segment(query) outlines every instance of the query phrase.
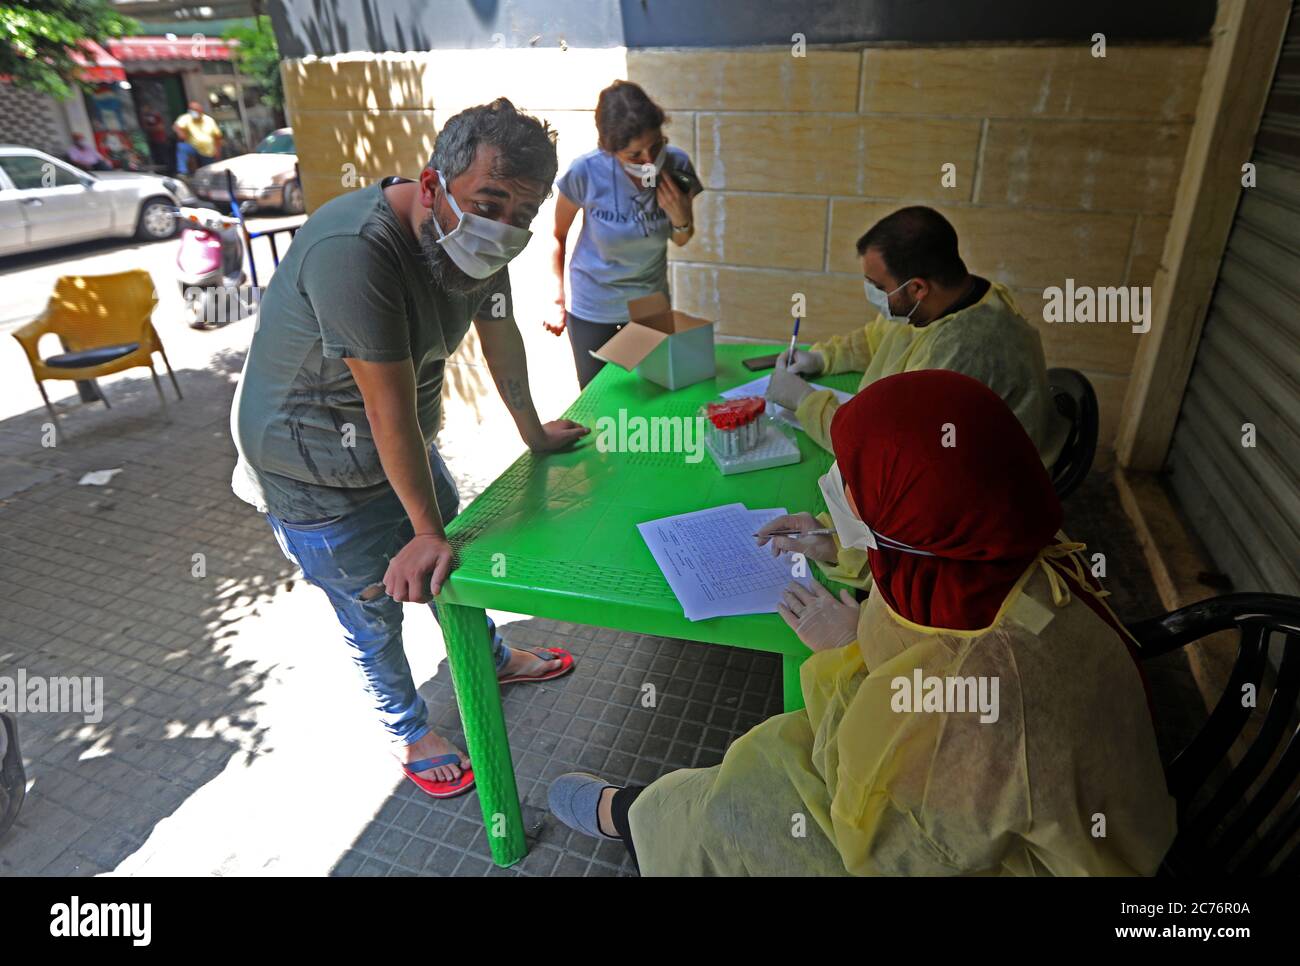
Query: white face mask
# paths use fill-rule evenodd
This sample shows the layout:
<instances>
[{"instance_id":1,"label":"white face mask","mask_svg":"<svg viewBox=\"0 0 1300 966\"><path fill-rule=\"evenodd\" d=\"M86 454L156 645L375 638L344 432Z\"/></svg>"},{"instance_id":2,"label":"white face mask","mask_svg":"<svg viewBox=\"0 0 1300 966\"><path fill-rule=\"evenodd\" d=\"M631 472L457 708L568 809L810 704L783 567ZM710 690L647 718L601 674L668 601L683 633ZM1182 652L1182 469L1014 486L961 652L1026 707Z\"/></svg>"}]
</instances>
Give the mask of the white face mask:
<instances>
[{"instance_id":1,"label":"white face mask","mask_svg":"<svg viewBox=\"0 0 1300 966\"><path fill-rule=\"evenodd\" d=\"M473 214L462 212L449 190L440 170L438 177L448 204L459 221L451 232L444 232L435 214L433 221L441 245L455 264L467 275L476 279L486 279L503 267L525 248L532 236L531 231Z\"/></svg>"},{"instance_id":2,"label":"white face mask","mask_svg":"<svg viewBox=\"0 0 1300 966\"><path fill-rule=\"evenodd\" d=\"M642 187L653 187L657 185L658 177L664 166L666 159L666 142L661 148L652 164L629 162L622 162L622 166L626 173L630 176Z\"/></svg>"},{"instance_id":3,"label":"white face mask","mask_svg":"<svg viewBox=\"0 0 1300 966\"><path fill-rule=\"evenodd\" d=\"M918 300L906 316L898 316L893 314L889 304L889 298L905 287L910 281L904 283L888 294L868 280L864 279L864 287L867 301L880 312L885 319L892 321L908 322L920 303Z\"/></svg>"},{"instance_id":4,"label":"white face mask","mask_svg":"<svg viewBox=\"0 0 1300 966\"><path fill-rule=\"evenodd\" d=\"M931 552L916 549L900 542L876 533L855 515L846 498L842 476L836 461L827 474L819 478L818 482L841 545L863 550L878 549L890 549L923 556L934 556Z\"/></svg>"},{"instance_id":5,"label":"white face mask","mask_svg":"<svg viewBox=\"0 0 1300 966\"><path fill-rule=\"evenodd\" d=\"M862 521L855 516L845 496L843 480L836 461L827 474L819 478L819 486L824 497L833 523L842 546L865 550L878 548L873 533Z\"/></svg>"},{"instance_id":6,"label":"white face mask","mask_svg":"<svg viewBox=\"0 0 1300 966\"><path fill-rule=\"evenodd\" d=\"M200 110L191 109L189 112L190 116L197 119L202 115Z\"/></svg>"}]
</instances>

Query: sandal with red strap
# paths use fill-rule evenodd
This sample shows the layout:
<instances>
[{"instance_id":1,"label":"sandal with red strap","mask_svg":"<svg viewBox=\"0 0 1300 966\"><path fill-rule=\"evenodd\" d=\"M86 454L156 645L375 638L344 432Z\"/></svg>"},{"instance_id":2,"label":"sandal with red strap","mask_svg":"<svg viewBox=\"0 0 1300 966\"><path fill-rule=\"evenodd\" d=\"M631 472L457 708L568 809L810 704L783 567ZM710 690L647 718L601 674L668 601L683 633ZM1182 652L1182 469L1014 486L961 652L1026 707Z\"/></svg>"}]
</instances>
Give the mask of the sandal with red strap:
<instances>
[{"instance_id":1,"label":"sandal with red strap","mask_svg":"<svg viewBox=\"0 0 1300 966\"><path fill-rule=\"evenodd\" d=\"M500 684L535 682L551 680L569 673L575 668L575 660L572 654L565 649L552 647L540 647L535 649L516 648L544 660L560 660L561 664L559 668L541 675L526 675L518 674L498 679ZM554 657L547 657L540 652L549 652Z\"/></svg>"},{"instance_id":2,"label":"sandal with red strap","mask_svg":"<svg viewBox=\"0 0 1300 966\"><path fill-rule=\"evenodd\" d=\"M472 768L462 767L460 776L452 781L437 781L420 777L417 773L445 765L459 765L462 756L456 754L448 754L407 763L401 767L408 778L427 794L435 798L443 799L456 797L470 790L474 785L475 781Z\"/></svg>"}]
</instances>

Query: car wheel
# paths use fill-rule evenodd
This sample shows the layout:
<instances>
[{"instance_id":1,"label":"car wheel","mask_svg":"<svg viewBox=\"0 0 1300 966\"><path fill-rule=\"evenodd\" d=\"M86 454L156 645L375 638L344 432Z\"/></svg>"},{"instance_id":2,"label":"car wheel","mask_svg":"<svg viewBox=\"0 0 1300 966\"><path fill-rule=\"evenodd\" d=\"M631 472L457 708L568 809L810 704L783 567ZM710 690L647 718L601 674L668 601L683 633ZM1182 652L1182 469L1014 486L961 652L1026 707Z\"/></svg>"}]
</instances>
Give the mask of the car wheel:
<instances>
[{"instance_id":1,"label":"car wheel","mask_svg":"<svg viewBox=\"0 0 1300 966\"><path fill-rule=\"evenodd\" d=\"M171 238L177 229L176 204L166 197L154 197L146 200L141 206L136 233L137 238L153 241Z\"/></svg>"},{"instance_id":2,"label":"car wheel","mask_svg":"<svg viewBox=\"0 0 1300 966\"><path fill-rule=\"evenodd\" d=\"M284 184L283 193L282 210L288 214L301 214L305 209L303 192L300 184L296 179Z\"/></svg>"}]
</instances>

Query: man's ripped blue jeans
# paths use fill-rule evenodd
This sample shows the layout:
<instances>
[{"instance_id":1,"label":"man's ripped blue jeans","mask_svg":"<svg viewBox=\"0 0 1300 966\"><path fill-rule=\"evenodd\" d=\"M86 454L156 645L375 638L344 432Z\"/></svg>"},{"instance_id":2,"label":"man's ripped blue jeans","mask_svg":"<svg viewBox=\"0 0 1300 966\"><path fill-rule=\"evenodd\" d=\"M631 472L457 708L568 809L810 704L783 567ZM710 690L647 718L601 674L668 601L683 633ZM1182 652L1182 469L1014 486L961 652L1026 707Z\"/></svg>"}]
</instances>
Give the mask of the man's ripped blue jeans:
<instances>
[{"instance_id":1,"label":"man's ripped blue jeans","mask_svg":"<svg viewBox=\"0 0 1300 966\"><path fill-rule=\"evenodd\" d=\"M381 582L390 561L413 536L413 529L395 492L391 490L343 516L290 523L267 515L283 553L301 568L307 581L323 590L334 607L348 645L379 718L396 743L411 744L429 732L425 702L418 694L402 644L402 605L383 593L375 601L361 602L357 596L368 586ZM436 449L429 452L437 502L445 524L458 513L459 495L447 469ZM509 662L510 654L489 618L488 625L498 672ZM437 618L437 605L429 604Z\"/></svg>"}]
</instances>

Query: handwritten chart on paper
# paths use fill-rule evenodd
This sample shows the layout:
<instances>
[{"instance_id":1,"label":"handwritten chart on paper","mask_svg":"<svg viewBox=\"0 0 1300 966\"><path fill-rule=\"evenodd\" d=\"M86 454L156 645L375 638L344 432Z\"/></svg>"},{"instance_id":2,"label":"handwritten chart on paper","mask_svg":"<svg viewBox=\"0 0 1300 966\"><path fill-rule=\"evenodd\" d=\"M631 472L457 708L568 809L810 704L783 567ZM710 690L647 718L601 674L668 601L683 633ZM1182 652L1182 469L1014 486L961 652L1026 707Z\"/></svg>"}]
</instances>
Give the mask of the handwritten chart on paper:
<instances>
[{"instance_id":1,"label":"handwritten chart on paper","mask_svg":"<svg viewBox=\"0 0 1300 966\"><path fill-rule=\"evenodd\" d=\"M811 576L791 577L796 562L789 552L773 557L769 546L757 547L753 535L764 523L787 512L784 508L749 510L741 502L637 524L638 529L690 621L715 617L775 612L783 589L794 579L808 587Z\"/></svg>"}]
</instances>

